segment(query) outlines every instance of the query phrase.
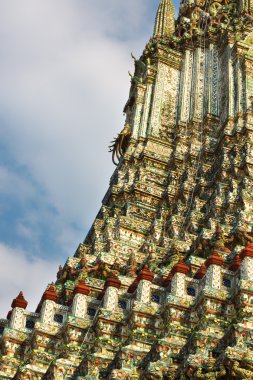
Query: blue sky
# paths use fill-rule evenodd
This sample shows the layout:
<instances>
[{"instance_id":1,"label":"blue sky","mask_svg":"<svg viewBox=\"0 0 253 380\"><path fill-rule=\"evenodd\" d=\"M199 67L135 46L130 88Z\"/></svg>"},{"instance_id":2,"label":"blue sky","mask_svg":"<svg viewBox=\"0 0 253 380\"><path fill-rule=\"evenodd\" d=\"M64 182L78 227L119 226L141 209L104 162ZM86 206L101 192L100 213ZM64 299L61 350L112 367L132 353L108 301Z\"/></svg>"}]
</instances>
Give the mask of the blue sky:
<instances>
[{"instance_id":1,"label":"blue sky","mask_svg":"<svg viewBox=\"0 0 253 380\"><path fill-rule=\"evenodd\" d=\"M128 70L133 71L133 63L129 54L139 55L152 33L155 14L159 0L21 0L0 0L0 47L1 51L0 70L0 233L0 309L2 318L7 313L12 299L22 289L29 302L29 310L34 310L47 283L55 279L57 267L73 254L77 246L84 238L100 206L102 198L107 189L110 177L114 169L107 147L114 136L122 129L124 121L122 111L128 96L130 81Z\"/></svg>"}]
</instances>

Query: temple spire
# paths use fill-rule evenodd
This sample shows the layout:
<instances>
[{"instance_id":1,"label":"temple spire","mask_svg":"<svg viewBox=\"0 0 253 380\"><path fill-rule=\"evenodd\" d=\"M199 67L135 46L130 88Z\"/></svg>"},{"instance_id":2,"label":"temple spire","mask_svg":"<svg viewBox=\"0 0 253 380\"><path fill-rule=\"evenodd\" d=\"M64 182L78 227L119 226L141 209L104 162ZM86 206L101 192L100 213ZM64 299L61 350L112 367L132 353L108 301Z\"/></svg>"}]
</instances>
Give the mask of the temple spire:
<instances>
[{"instance_id":1,"label":"temple spire","mask_svg":"<svg viewBox=\"0 0 253 380\"><path fill-rule=\"evenodd\" d=\"M159 6L156 17L154 31L154 37L161 38L165 38L170 36L175 30L175 8L173 2L170 0L162 0Z\"/></svg>"}]
</instances>

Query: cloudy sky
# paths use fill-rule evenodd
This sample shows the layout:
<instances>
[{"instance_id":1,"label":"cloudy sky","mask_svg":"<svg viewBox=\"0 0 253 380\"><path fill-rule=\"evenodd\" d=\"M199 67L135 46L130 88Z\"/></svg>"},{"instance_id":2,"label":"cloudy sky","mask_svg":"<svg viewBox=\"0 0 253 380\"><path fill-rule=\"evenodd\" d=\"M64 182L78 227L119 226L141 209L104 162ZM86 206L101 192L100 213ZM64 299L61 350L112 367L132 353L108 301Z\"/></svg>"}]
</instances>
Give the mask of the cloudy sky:
<instances>
[{"instance_id":1,"label":"cloudy sky","mask_svg":"<svg viewBox=\"0 0 253 380\"><path fill-rule=\"evenodd\" d=\"M107 189L110 177L114 169L107 147L114 136L122 129L124 122L122 111L128 96L130 81L128 70L133 71L133 63L130 56L131 51L138 57L152 33L154 18L160 0L0 0L0 148L0 317L5 317L12 299L22 289L29 303L28 309L33 311L47 283L54 280L58 266L66 261L67 257L73 254L77 246L84 238L99 208L103 196Z\"/></svg>"}]
</instances>

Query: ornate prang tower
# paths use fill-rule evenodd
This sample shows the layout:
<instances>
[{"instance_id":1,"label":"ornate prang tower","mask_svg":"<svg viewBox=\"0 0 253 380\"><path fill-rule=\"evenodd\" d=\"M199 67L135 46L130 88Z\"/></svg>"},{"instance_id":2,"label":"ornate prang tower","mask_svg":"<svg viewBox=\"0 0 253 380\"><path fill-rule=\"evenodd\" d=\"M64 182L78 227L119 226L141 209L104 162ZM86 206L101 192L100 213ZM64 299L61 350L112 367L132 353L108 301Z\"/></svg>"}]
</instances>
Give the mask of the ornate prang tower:
<instances>
[{"instance_id":1,"label":"ornate prang tower","mask_svg":"<svg viewBox=\"0 0 253 380\"><path fill-rule=\"evenodd\" d=\"M182 0L178 20L174 21L174 7L170 0L162 0L158 10L153 36L148 43L140 59L135 59L135 72L132 76L130 94L124 110L126 117L125 126L111 147L117 166L99 212L85 240L64 266L59 268L56 282L50 285L44 293L35 313L26 311L27 304L22 293L14 300L7 319L1 320L1 379L59 380L134 379L253 379L253 200L253 1L214 0Z\"/></svg>"}]
</instances>

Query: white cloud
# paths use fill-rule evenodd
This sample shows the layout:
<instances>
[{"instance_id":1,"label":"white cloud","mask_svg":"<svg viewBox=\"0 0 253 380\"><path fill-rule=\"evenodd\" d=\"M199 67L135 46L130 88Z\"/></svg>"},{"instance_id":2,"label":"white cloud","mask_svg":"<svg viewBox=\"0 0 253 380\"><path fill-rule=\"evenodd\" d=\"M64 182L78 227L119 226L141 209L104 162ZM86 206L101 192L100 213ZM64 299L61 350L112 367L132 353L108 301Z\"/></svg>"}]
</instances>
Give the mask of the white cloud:
<instances>
[{"instance_id":1,"label":"white cloud","mask_svg":"<svg viewBox=\"0 0 253 380\"><path fill-rule=\"evenodd\" d=\"M21 290L23 291L26 299L29 303L28 306L28 310L33 311L35 310L41 296L47 285L55 279L57 268L57 264L53 262L42 260L32 256L27 257L23 251L18 249L13 249L1 243L0 244L0 255L1 259L0 274L0 291L1 313L1 317L4 317L10 309L12 299L16 297Z\"/></svg>"},{"instance_id":2,"label":"white cloud","mask_svg":"<svg viewBox=\"0 0 253 380\"><path fill-rule=\"evenodd\" d=\"M130 82L127 72L132 66L130 55L131 47L126 43L116 39L117 33L112 36L113 28L119 29L128 22L125 32L137 27L140 17L147 8L144 1L117 2L113 1L95 3L90 1L80 7L80 1L42 1L26 0L22 2L11 0L7 2L1 2L0 12L3 19L0 23L0 34L8 36L6 41L2 41L4 59L0 63L0 99L1 111L7 118L6 127L2 126L6 141L15 158L28 168L33 177L46 189L53 204L66 217L79 222L90 223L97 210L113 169L107 147L113 136L120 131L123 125L122 109L127 99ZM131 43L133 49L144 45L143 41L138 40ZM119 23L119 14L124 18Z\"/></svg>"},{"instance_id":3,"label":"white cloud","mask_svg":"<svg viewBox=\"0 0 253 380\"><path fill-rule=\"evenodd\" d=\"M54 243L70 255L87 232L100 206L100 203L109 183L109 178L114 169L107 148L113 137L122 129L124 121L122 110L127 100L130 82L127 72L134 70L130 54L132 50L138 56L152 32L150 5L146 0L110 0L106 1L82 0L0 0L0 43L1 49L0 72L0 125L1 141L12 160L29 174L26 180L13 174L12 170L0 167L0 194L9 189L17 199L22 196L27 202L37 199L37 204L54 207L56 215L41 207L30 209L28 204L24 215L18 218L15 228L18 237L31 240L29 252L39 252L40 247L36 245L40 226L47 224L54 235ZM8 302L14 296L18 286L23 284L39 297L42 290L38 287L54 278L55 270L45 262L40 260L29 262L21 251L13 249L11 240L7 246L0 246L0 258L8 261L3 274L8 286L2 297L8 296ZM46 280L40 274L44 267L46 276ZM20 262L19 274L15 269ZM39 184L41 192L36 193ZM9 252L11 260L7 258Z\"/></svg>"},{"instance_id":4,"label":"white cloud","mask_svg":"<svg viewBox=\"0 0 253 380\"><path fill-rule=\"evenodd\" d=\"M34 190L31 184L12 171L8 169L4 166L0 164L0 193L2 194L6 194L10 195L11 194L15 195L16 199L18 197L23 200L30 197L35 195Z\"/></svg>"}]
</instances>

